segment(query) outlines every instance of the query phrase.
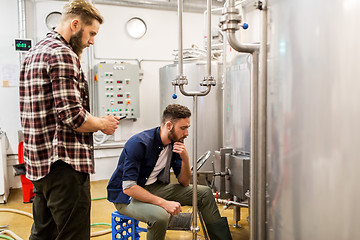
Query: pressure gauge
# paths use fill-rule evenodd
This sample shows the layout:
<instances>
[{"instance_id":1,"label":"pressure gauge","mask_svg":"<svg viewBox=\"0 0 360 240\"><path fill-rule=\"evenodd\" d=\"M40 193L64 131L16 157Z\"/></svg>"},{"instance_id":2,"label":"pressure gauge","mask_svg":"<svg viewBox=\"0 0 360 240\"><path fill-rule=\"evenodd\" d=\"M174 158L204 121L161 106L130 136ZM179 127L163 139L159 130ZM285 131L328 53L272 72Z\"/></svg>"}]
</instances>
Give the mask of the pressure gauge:
<instances>
[{"instance_id":1,"label":"pressure gauge","mask_svg":"<svg viewBox=\"0 0 360 240\"><path fill-rule=\"evenodd\" d=\"M142 38L145 34L147 30L147 27L143 19L136 17L132 17L126 24L126 30L130 37L137 39L138 39Z\"/></svg>"},{"instance_id":2,"label":"pressure gauge","mask_svg":"<svg viewBox=\"0 0 360 240\"><path fill-rule=\"evenodd\" d=\"M55 29L59 24L61 19L61 15L63 15L59 12L55 11L47 15L46 19L45 20L47 28L51 31Z\"/></svg>"}]
</instances>

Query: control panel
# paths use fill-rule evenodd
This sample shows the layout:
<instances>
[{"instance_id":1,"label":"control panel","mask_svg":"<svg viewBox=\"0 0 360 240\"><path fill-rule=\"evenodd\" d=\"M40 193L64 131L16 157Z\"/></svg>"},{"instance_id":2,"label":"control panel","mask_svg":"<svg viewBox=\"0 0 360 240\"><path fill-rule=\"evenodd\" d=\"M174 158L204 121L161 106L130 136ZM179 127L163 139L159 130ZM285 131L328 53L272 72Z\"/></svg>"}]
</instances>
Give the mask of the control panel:
<instances>
[{"instance_id":1,"label":"control panel","mask_svg":"<svg viewBox=\"0 0 360 240\"><path fill-rule=\"evenodd\" d=\"M95 114L100 117L108 115L121 116L125 116L132 119L140 117L139 104L139 69L138 65L124 63L118 64L114 64L100 63L95 66L94 73L94 84L95 98L94 100Z\"/></svg>"}]
</instances>

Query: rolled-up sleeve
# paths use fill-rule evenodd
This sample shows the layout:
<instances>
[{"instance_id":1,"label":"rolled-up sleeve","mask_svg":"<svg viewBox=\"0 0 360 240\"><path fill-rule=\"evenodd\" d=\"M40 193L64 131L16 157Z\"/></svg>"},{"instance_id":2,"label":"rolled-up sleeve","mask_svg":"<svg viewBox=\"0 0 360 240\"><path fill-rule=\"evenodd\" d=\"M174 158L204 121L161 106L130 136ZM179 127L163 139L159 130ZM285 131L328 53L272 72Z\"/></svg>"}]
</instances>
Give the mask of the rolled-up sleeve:
<instances>
[{"instance_id":1,"label":"rolled-up sleeve","mask_svg":"<svg viewBox=\"0 0 360 240\"><path fill-rule=\"evenodd\" d=\"M60 51L51 55L48 68L51 80L55 107L57 111L59 119L70 128L73 129L79 128L87 119L89 114L82 105L83 100L81 96L80 85L79 78L80 80L80 63L75 53L67 51L62 52Z\"/></svg>"},{"instance_id":2,"label":"rolled-up sleeve","mask_svg":"<svg viewBox=\"0 0 360 240\"><path fill-rule=\"evenodd\" d=\"M133 186L137 185L137 182L135 181L123 181L122 185L122 189L124 190L132 187Z\"/></svg>"}]
</instances>

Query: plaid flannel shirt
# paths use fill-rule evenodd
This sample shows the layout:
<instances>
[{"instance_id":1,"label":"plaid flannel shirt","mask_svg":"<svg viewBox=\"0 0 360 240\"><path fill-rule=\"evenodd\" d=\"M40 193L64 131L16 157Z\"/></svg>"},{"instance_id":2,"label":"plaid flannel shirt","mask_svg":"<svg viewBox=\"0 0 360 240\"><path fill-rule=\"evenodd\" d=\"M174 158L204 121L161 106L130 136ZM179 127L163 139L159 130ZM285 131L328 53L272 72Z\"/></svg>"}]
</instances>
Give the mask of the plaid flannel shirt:
<instances>
[{"instance_id":1,"label":"plaid flannel shirt","mask_svg":"<svg viewBox=\"0 0 360 240\"><path fill-rule=\"evenodd\" d=\"M85 79L78 56L73 51L71 47L59 33L52 31L29 51L22 65L20 75L20 113L24 136L24 158L26 169L26 177L33 181L41 179L49 173L51 164L56 161L61 160L69 164L77 171L89 173L94 173L93 158L93 144L92 133L82 133L72 130L81 126L87 120L89 113L88 83Z\"/></svg>"}]
</instances>

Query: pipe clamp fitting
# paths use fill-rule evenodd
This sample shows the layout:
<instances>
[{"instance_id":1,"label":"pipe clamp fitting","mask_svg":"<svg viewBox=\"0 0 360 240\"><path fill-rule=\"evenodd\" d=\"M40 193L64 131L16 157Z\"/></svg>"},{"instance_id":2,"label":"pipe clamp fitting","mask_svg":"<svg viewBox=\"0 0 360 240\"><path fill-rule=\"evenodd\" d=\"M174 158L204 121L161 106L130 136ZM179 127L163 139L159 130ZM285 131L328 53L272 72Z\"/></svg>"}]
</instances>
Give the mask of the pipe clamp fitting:
<instances>
[{"instance_id":1,"label":"pipe clamp fitting","mask_svg":"<svg viewBox=\"0 0 360 240\"><path fill-rule=\"evenodd\" d=\"M182 76L178 76L177 79L176 79L172 81L172 85L177 86L183 85L187 85L188 84L188 80L187 80L186 76L180 75Z\"/></svg>"},{"instance_id":2,"label":"pipe clamp fitting","mask_svg":"<svg viewBox=\"0 0 360 240\"><path fill-rule=\"evenodd\" d=\"M219 25L221 27L222 31L233 30L239 30L240 28L239 24L241 23L241 17L239 14L238 9L236 9L237 11L226 12L226 10L220 18L220 22ZM229 9L231 9L230 7Z\"/></svg>"},{"instance_id":3,"label":"pipe clamp fitting","mask_svg":"<svg viewBox=\"0 0 360 240\"><path fill-rule=\"evenodd\" d=\"M212 77L214 76L207 76L209 77L204 77L203 81L200 83L200 86L216 86L216 80Z\"/></svg>"}]
</instances>

